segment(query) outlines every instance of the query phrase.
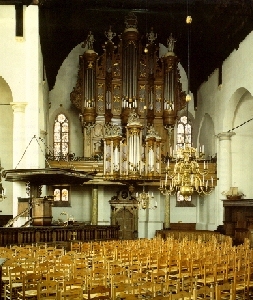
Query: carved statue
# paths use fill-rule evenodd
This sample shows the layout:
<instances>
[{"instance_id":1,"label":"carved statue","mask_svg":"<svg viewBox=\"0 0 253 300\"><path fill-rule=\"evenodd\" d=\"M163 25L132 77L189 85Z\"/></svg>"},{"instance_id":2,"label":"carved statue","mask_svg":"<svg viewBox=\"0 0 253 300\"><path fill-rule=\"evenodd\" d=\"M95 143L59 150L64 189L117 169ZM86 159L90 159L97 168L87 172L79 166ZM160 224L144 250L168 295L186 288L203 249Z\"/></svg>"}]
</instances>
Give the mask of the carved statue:
<instances>
[{"instance_id":1,"label":"carved statue","mask_svg":"<svg viewBox=\"0 0 253 300\"><path fill-rule=\"evenodd\" d=\"M174 48L176 40L172 37L172 33L171 33L169 38L167 40L168 51L171 52L175 51L174 50Z\"/></svg>"},{"instance_id":2,"label":"carved statue","mask_svg":"<svg viewBox=\"0 0 253 300\"><path fill-rule=\"evenodd\" d=\"M94 35L93 36L92 31L90 31L86 40L83 46L83 47L87 47L85 46L87 45L88 50L93 50L93 43L95 42Z\"/></svg>"},{"instance_id":3,"label":"carved statue","mask_svg":"<svg viewBox=\"0 0 253 300\"><path fill-rule=\"evenodd\" d=\"M128 119L128 123L130 124L138 121L139 119L138 114L134 111L132 112L130 112Z\"/></svg>"}]
</instances>

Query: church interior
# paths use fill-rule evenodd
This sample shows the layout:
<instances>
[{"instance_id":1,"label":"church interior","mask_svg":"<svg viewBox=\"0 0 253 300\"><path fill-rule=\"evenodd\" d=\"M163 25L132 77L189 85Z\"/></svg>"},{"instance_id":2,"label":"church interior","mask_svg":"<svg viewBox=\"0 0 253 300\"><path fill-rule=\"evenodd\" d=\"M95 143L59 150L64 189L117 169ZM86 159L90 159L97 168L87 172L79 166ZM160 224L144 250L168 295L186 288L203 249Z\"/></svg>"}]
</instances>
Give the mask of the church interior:
<instances>
[{"instance_id":1,"label":"church interior","mask_svg":"<svg viewBox=\"0 0 253 300\"><path fill-rule=\"evenodd\" d=\"M158 0L154 1L146 0L0 0L0 173L0 260L2 280L0 286L4 299L27 299L24 280L21 288L12 292L10 268L15 263L9 258L28 257L35 260L28 267L40 268L45 261L55 264L53 268L47 265L36 284L36 299L44 299L41 278L54 282L53 271L63 271L65 279L58 277L55 299L92 299L91 292L98 284L108 288L108 299L142 298L193 299L252 299L253 198L251 165L253 136L253 84L252 80L253 0ZM67 298L67 279L72 280L81 279L80 289L76 289L76 298ZM122 276L117 283L116 275ZM22 265L19 260L14 267Z\"/></svg>"}]
</instances>

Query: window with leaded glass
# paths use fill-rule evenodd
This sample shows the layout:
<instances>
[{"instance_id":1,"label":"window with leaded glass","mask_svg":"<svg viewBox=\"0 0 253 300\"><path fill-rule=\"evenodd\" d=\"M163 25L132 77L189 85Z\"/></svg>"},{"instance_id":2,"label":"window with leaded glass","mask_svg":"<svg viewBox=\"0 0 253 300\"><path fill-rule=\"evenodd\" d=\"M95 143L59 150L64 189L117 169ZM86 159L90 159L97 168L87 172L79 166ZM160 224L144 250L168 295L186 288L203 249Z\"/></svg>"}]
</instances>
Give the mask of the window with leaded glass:
<instances>
[{"instance_id":1,"label":"window with leaded glass","mask_svg":"<svg viewBox=\"0 0 253 300\"><path fill-rule=\"evenodd\" d=\"M178 122L177 127L177 147L180 148L184 147L185 146L191 147L192 145L192 127L189 121L188 120L187 116L182 116Z\"/></svg>"},{"instance_id":2,"label":"window with leaded glass","mask_svg":"<svg viewBox=\"0 0 253 300\"><path fill-rule=\"evenodd\" d=\"M69 123L67 118L64 114L60 113L56 118L54 124L54 142L53 146L54 152L54 157L59 159L64 158L66 157L69 152Z\"/></svg>"},{"instance_id":3,"label":"window with leaded glass","mask_svg":"<svg viewBox=\"0 0 253 300\"><path fill-rule=\"evenodd\" d=\"M69 187L53 187L54 202L54 206L70 206L69 197Z\"/></svg>"}]
</instances>

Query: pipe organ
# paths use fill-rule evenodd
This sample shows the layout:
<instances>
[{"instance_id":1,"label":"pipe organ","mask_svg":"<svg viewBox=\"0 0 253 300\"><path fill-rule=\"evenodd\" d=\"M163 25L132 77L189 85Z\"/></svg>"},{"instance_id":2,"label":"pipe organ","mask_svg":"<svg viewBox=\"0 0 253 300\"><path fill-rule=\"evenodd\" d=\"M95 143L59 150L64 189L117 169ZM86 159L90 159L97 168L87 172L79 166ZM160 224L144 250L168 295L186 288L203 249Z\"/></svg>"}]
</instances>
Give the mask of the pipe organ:
<instances>
[{"instance_id":1,"label":"pipe organ","mask_svg":"<svg viewBox=\"0 0 253 300\"><path fill-rule=\"evenodd\" d=\"M162 57L158 56L157 36L153 29L143 37L138 30L138 21L134 13L129 13L125 19L125 31L119 35L113 32L111 27L105 33L106 42L101 47L103 51L100 56L96 53L93 46L95 40L92 32L89 33L84 45L84 53L80 56L78 78L70 97L71 102L77 107L84 137L84 157L92 158L99 153L104 164L103 168L104 178L109 180L128 179L135 180L139 179L152 180L161 176L161 158L163 154L168 152L168 128L173 128L177 118L177 113L186 106L185 98L186 94L182 90L178 66L179 61L174 52L175 39L170 35L167 41L167 53Z\"/></svg>"}]
</instances>

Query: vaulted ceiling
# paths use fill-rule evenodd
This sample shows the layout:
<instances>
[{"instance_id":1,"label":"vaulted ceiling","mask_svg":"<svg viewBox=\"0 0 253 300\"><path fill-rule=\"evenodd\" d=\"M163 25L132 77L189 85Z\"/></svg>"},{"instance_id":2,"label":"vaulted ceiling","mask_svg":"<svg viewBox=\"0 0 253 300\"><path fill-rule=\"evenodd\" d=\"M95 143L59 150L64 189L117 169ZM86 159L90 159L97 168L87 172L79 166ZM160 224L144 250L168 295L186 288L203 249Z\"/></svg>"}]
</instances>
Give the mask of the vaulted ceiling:
<instances>
[{"instance_id":1,"label":"vaulted ceiling","mask_svg":"<svg viewBox=\"0 0 253 300\"><path fill-rule=\"evenodd\" d=\"M157 41L166 45L170 32L176 40L175 51L186 71L190 65L190 88L194 93L199 86L216 68L220 67L222 62L233 50L238 48L240 43L253 29L253 0L33 0L33 4L37 1L39 6L40 18L40 36L47 78L49 83L49 89L53 88L58 71L65 58L74 47L85 40L90 29L96 39L94 46L96 52L102 53L102 45L106 40L104 33L111 26L114 33L121 34L125 28L124 17L132 10L138 18L138 26L139 32L145 35L152 26L158 35ZM186 15L191 15L192 21L190 26L186 24Z\"/></svg>"}]
</instances>

